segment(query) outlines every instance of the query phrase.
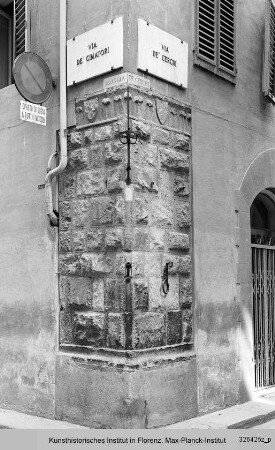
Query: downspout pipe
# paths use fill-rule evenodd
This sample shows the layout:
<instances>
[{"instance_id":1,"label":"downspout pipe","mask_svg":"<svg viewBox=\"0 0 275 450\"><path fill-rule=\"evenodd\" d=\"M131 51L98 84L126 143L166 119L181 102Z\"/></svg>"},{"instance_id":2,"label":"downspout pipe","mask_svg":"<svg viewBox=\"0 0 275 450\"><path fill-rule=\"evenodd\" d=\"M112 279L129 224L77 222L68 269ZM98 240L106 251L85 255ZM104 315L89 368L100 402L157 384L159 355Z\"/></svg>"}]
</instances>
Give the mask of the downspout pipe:
<instances>
[{"instance_id":1,"label":"downspout pipe","mask_svg":"<svg viewBox=\"0 0 275 450\"><path fill-rule=\"evenodd\" d=\"M66 76L66 4L66 0L60 0L60 72L60 131L59 135L60 143L60 161L58 166L48 172L45 181L45 191L46 209L46 213L49 218L51 225L58 226L58 218L54 212L53 207L52 179L55 177L65 169L67 165L67 107Z\"/></svg>"}]
</instances>

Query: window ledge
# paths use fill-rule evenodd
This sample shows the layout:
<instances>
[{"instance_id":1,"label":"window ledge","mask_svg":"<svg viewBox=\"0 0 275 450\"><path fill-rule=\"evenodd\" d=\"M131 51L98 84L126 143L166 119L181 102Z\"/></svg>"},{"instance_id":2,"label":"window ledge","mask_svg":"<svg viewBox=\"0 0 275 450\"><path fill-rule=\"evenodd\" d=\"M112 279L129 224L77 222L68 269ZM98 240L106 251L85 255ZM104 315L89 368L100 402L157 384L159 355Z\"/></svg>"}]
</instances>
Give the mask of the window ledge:
<instances>
[{"instance_id":1,"label":"window ledge","mask_svg":"<svg viewBox=\"0 0 275 450\"><path fill-rule=\"evenodd\" d=\"M231 74L221 69L216 67L212 64L206 61L205 61L196 55L194 53L194 65L210 72L219 77L224 79L234 85L236 85L236 75Z\"/></svg>"}]
</instances>

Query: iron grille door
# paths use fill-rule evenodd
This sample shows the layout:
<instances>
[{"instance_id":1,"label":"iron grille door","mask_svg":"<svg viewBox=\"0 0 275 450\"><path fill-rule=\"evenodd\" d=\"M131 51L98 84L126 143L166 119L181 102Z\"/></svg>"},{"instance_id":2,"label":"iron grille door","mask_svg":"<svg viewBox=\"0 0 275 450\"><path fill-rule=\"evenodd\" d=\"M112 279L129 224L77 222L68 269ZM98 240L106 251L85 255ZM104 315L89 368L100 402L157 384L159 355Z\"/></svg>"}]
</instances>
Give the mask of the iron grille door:
<instances>
[{"instance_id":1,"label":"iron grille door","mask_svg":"<svg viewBox=\"0 0 275 450\"><path fill-rule=\"evenodd\" d=\"M252 244L252 271L253 293L253 312L254 334L254 356L255 378L255 388L262 388L275 385L275 360L274 356L275 348L275 326L274 313L275 277L275 247L271 247L264 245Z\"/></svg>"}]
</instances>

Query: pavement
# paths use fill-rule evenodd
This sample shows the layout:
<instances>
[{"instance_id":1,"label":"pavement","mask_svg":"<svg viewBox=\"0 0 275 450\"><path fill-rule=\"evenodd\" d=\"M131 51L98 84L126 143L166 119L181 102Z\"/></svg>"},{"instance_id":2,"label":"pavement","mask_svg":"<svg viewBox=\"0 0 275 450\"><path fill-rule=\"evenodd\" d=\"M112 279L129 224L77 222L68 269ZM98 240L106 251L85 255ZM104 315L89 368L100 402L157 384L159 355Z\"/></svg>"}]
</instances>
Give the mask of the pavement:
<instances>
[{"instance_id":1,"label":"pavement","mask_svg":"<svg viewBox=\"0 0 275 450\"><path fill-rule=\"evenodd\" d=\"M161 428L170 429L243 429L260 427L263 428L265 423L275 419L275 388L263 391L252 401L237 405L221 410L216 411L212 413L203 415L181 422ZM275 420L274 422L274 430L275 428Z\"/></svg>"},{"instance_id":2,"label":"pavement","mask_svg":"<svg viewBox=\"0 0 275 450\"><path fill-rule=\"evenodd\" d=\"M160 428L163 429L242 429L258 427L263 429L264 423L269 422L268 428L272 427L273 421L275 418L275 389L271 389L263 391L252 401L231 407L208 414L203 415L178 423ZM0 428L17 429L88 429L90 428L63 421L53 420L9 410L5 409L0 409ZM274 430L275 428L275 419L274 421Z\"/></svg>"}]
</instances>

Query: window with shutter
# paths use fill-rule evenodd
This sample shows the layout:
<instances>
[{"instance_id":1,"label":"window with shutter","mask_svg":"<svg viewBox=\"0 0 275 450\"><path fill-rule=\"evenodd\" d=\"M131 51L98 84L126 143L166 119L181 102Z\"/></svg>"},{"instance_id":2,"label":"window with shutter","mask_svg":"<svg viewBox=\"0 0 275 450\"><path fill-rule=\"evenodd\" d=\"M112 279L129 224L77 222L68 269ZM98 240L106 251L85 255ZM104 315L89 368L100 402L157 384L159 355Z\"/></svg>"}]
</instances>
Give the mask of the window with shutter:
<instances>
[{"instance_id":1,"label":"window with shutter","mask_svg":"<svg viewBox=\"0 0 275 450\"><path fill-rule=\"evenodd\" d=\"M197 0L196 24L197 32L195 59L195 64L199 65L229 80L234 82L236 73L235 60L235 0Z\"/></svg>"},{"instance_id":2,"label":"window with shutter","mask_svg":"<svg viewBox=\"0 0 275 450\"><path fill-rule=\"evenodd\" d=\"M15 0L14 3L14 58L18 57L17 56L25 51L26 31L26 4L25 0Z\"/></svg>"},{"instance_id":3,"label":"window with shutter","mask_svg":"<svg viewBox=\"0 0 275 450\"><path fill-rule=\"evenodd\" d=\"M263 67L263 76L262 78L263 92L265 96L275 103L275 78L274 74L275 58L275 47L274 49L275 41L275 4L273 0L266 0L265 28L264 56Z\"/></svg>"}]
</instances>

